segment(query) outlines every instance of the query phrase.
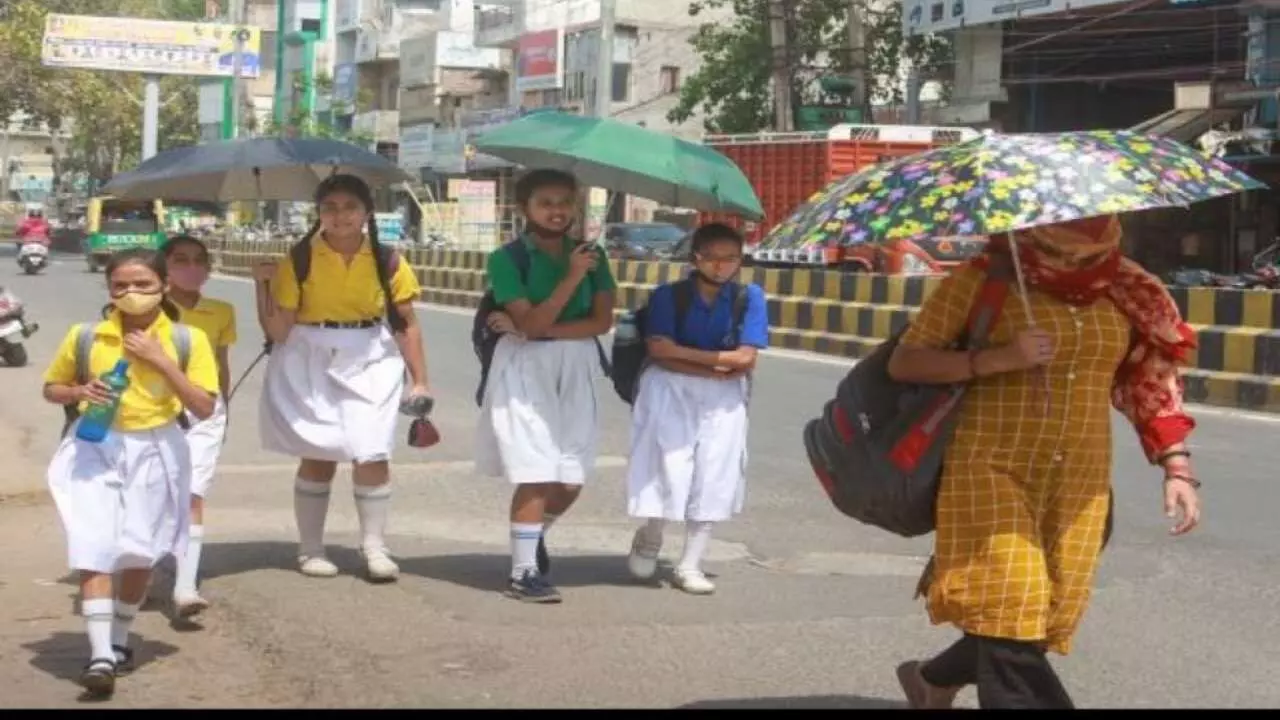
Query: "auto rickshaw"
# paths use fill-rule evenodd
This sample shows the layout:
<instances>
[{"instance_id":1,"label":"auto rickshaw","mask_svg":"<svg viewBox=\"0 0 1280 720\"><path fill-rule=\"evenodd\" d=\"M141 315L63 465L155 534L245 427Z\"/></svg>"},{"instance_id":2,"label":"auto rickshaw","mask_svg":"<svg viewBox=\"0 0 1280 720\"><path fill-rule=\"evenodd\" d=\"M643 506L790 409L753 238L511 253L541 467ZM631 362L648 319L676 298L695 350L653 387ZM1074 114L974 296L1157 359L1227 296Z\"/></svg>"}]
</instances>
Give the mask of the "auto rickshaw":
<instances>
[{"instance_id":1,"label":"auto rickshaw","mask_svg":"<svg viewBox=\"0 0 1280 720\"><path fill-rule=\"evenodd\" d=\"M86 215L86 232L84 250L89 272L96 273L113 253L136 247L155 249L163 245L167 238L164 228L164 206L160 200L128 201L106 196L89 199Z\"/></svg>"}]
</instances>

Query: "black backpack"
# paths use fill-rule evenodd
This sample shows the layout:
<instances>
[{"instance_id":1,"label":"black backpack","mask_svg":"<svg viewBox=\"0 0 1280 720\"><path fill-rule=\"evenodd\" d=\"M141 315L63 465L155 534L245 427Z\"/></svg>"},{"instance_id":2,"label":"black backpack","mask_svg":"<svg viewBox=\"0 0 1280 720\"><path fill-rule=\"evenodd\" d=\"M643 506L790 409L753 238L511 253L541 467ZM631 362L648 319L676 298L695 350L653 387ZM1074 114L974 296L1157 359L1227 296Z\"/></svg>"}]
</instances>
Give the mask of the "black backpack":
<instances>
[{"instance_id":1,"label":"black backpack","mask_svg":"<svg viewBox=\"0 0 1280 720\"><path fill-rule=\"evenodd\" d=\"M906 329L902 328L857 364L838 385L836 397L825 405L822 417L811 420L803 429L803 441L811 466L828 498L841 514L909 539L935 530L935 509L944 453L958 420L958 408L967 384L939 385L917 385L895 382L888 374L888 362ZM1011 269L1006 262L992 262L987 278L970 312L966 330L956 349L983 348L1008 296Z\"/></svg>"},{"instance_id":2,"label":"black backpack","mask_svg":"<svg viewBox=\"0 0 1280 720\"><path fill-rule=\"evenodd\" d=\"M624 315L617 324L611 359L613 370L611 377L615 391L621 399L629 405L634 404L640 376L648 362L646 331L648 305L647 301L638 308ZM693 279L684 279L673 284L673 297L675 308L677 334L682 330L685 318L693 300L695 287ZM748 293L740 283L731 284L733 315L733 345L738 343L745 312ZM680 338L672 338L678 342Z\"/></svg>"},{"instance_id":3,"label":"black backpack","mask_svg":"<svg viewBox=\"0 0 1280 720\"><path fill-rule=\"evenodd\" d=\"M502 306L495 301L493 292L490 287L485 292L479 302L474 316L471 337L474 351L480 363L481 371L479 383L475 397L477 405L482 405L483 397L494 352L501 335L488 328L487 319L491 313L502 310ZM523 240L517 239L503 245L500 250L508 254L518 271L521 281L527 283L531 262L529 251Z\"/></svg>"}]
</instances>

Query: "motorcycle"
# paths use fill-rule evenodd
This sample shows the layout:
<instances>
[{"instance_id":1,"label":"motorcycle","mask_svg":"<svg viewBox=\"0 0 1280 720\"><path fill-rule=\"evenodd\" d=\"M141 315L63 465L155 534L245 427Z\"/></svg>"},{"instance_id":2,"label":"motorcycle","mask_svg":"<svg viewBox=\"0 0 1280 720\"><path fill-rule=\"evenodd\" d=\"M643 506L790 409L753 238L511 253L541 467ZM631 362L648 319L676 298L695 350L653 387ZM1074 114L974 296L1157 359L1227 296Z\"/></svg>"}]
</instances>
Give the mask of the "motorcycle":
<instances>
[{"instance_id":1,"label":"motorcycle","mask_svg":"<svg viewBox=\"0 0 1280 720\"><path fill-rule=\"evenodd\" d=\"M48 267L50 255L48 247L42 243L28 242L21 245L17 258L18 264L26 274L31 275L37 274Z\"/></svg>"},{"instance_id":2,"label":"motorcycle","mask_svg":"<svg viewBox=\"0 0 1280 720\"><path fill-rule=\"evenodd\" d=\"M28 361L26 349L23 344L25 340L35 333L39 328L35 322L27 322L23 303L12 293L0 286L0 358L11 367L24 367Z\"/></svg>"}]
</instances>

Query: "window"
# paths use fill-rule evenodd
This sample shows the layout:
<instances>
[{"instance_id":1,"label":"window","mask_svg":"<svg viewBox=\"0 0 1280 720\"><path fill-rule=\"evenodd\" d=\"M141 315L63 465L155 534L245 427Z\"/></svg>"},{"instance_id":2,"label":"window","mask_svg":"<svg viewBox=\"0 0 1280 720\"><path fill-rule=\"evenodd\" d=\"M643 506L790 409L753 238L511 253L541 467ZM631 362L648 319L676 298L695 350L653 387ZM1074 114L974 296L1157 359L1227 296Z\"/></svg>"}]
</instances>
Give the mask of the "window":
<instances>
[{"instance_id":1,"label":"window","mask_svg":"<svg viewBox=\"0 0 1280 720\"><path fill-rule=\"evenodd\" d=\"M676 92L680 89L680 68L673 66L663 66L660 70L660 92L664 94L672 94Z\"/></svg>"},{"instance_id":2,"label":"window","mask_svg":"<svg viewBox=\"0 0 1280 720\"><path fill-rule=\"evenodd\" d=\"M275 71L277 60L277 33L274 31L262 31L260 35L260 72L264 74Z\"/></svg>"},{"instance_id":3,"label":"window","mask_svg":"<svg viewBox=\"0 0 1280 720\"><path fill-rule=\"evenodd\" d=\"M612 92L612 101L622 103L628 102L631 76L631 65L628 63L613 63Z\"/></svg>"}]
</instances>

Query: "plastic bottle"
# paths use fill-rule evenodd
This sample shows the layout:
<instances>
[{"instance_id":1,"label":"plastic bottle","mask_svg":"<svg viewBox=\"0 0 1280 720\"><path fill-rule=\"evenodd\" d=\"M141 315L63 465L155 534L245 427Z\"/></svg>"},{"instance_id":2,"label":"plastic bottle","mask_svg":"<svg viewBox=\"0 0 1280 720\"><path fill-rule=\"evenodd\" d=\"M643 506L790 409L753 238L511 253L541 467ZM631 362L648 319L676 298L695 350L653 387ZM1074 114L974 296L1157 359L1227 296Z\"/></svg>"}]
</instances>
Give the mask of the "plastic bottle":
<instances>
[{"instance_id":1,"label":"plastic bottle","mask_svg":"<svg viewBox=\"0 0 1280 720\"><path fill-rule=\"evenodd\" d=\"M129 383L126 373L130 364L124 359L118 361L112 370L102 375L100 379L108 386L112 401L106 404L89 404L82 415L76 431L76 438L91 443L100 443L107 437L115 419L122 395Z\"/></svg>"},{"instance_id":2,"label":"plastic bottle","mask_svg":"<svg viewBox=\"0 0 1280 720\"><path fill-rule=\"evenodd\" d=\"M615 325L615 341L623 343L630 343L635 341L639 335L635 317L633 313L626 313L619 318Z\"/></svg>"}]
</instances>

